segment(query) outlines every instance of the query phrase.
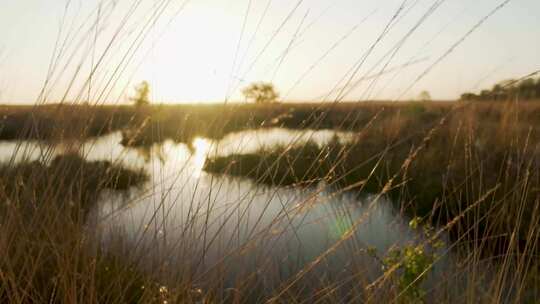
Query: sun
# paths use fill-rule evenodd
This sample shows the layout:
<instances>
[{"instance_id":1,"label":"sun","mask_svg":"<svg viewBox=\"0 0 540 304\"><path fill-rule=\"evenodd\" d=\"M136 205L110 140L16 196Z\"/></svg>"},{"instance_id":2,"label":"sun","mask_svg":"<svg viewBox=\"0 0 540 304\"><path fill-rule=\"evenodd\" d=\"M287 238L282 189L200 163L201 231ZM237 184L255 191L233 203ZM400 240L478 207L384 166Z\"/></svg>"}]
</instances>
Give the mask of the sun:
<instances>
[{"instance_id":1,"label":"sun","mask_svg":"<svg viewBox=\"0 0 540 304\"><path fill-rule=\"evenodd\" d=\"M237 18L230 16L226 11L204 8L193 8L184 14L180 15L178 19L166 32L153 47L150 57L144 63L139 74L140 80L147 79L153 86L153 98L159 102L168 103L221 101L227 98L231 88L231 80L235 78L231 74L238 39Z\"/></svg>"}]
</instances>

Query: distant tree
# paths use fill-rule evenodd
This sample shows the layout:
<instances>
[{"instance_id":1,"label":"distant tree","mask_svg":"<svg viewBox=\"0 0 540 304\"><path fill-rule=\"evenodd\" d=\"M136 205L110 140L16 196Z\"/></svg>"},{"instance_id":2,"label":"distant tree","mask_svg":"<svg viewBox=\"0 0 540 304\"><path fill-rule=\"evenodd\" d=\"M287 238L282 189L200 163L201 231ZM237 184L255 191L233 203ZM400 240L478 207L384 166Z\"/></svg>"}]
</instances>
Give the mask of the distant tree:
<instances>
[{"instance_id":1,"label":"distant tree","mask_svg":"<svg viewBox=\"0 0 540 304\"><path fill-rule=\"evenodd\" d=\"M517 88L519 93L519 97L525 99L525 100L530 99L536 98L539 96L535 96L535 80L531 78L523 80L519 83Z\"/></svg>"},{"instance_id":2,"label":"distant tree","mask_svg":"<svg viewBox=\"0 0 540 304\"><path fill-rule=\"evenodd\" d=\"M480 99L485 101L486 100L491 100L492 98L492 92L489 90L482 90L480 93Z\"/></svg>"},{"instance_id":3,"label":"distant tree","mask_svg":"<svg viewBox=\"0 0 540 304\"><path fill-rule=\"evenodd\" d=\"M463 93L460 98L461 101L474 101L479 99L479 96L473 93Z\"/></svg>"},{"instance_id":4,"label":"distant tree","mask_svg":"<svg viewBox=\"0 0 540 304\"><path fill-rule=\"evenodd\" d=\"M427 91L421 91L418 97L419 102L420 101L431 101L432 99L430 93Z\"/></svg>"},{"instance_id":5,"label":"distant tree","mask_svg":"<svg viewBox=\"0 0 540 304\"><path fill-rule=\"evenodd\" d=\"M246 99L253 101L260 104L267 103L272 103L277 102L279 95L274 88L273 84L269 83L259 82L261 83L254 83L245 88L244 88L242 92Z\"/></svg>"},{"instance_id":6,"label":"distant tree","mask_svg":"<svg viewBox=\"0 0 540 304\"><path fill-rule=\"evenodd\" d=\"M496 84L493 88L491 94L492 95L494 100L503 100L507 99L508 95L506 90L505 89L505 85L503 84Z\"/></svg>"},{"instance_id":7,"label":"distant tree","mask_svg":"<svg viewBox=\"0 0 540 304\"><path fill-rule=\"evenodd\" d=\"M138 107L148 105L150 104L149 93L150 95L150 86L148 82L147 81L143 81L138 85L136 86L135 91L135 97L131 98L132 102L133 101L134 105Z\"/></svg>"}]
</instances>

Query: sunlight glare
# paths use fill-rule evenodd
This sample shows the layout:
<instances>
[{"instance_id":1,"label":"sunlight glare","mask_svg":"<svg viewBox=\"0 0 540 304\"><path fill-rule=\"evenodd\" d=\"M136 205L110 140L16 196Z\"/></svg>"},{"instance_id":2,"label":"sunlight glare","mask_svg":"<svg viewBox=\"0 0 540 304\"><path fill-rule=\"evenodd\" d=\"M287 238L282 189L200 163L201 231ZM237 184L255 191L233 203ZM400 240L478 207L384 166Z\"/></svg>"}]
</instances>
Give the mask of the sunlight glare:
<instances>
[{"instance_id":1,"label":"sunlight glare","mask_svg":"<svg viewBox=\"0 0 540 304\"><path fill-rule=\"evenodd\" d=\"M194 149L193 158L193 176L199 178L203 172L204 165L211 147L211 143L208 140L198 137L193 140L192 144Z\"/></svg>"}]
</instances>

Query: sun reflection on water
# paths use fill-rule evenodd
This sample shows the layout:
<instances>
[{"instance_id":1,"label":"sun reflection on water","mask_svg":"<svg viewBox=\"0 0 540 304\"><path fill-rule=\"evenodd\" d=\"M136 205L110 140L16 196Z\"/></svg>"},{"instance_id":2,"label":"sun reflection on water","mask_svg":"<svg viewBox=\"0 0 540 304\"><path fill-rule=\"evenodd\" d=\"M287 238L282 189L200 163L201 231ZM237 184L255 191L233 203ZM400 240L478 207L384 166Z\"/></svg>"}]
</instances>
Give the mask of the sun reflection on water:
<instances>
[{"instance_id":1,"label":"sun reflection on water","mask_svg":"<svg viewBox=\"0 0 540 304\"><path fill-rule=\"evenodd\" d=\"M211 147L210 141L202 138L197 137L193 140L192 144L194 149L193 158L193 177L200 177L203 171L204 165Z\"/></svg>"}]
</instances>

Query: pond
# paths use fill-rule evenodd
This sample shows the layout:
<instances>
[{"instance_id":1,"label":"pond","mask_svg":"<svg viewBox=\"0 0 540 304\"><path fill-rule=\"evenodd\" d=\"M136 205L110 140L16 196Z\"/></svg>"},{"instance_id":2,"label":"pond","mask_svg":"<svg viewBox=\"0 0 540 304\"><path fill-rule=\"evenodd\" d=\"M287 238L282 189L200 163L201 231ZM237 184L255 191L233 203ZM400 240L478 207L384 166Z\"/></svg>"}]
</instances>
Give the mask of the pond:
<instances>
[{"instance_id":1,"label":"pond","mask_svg":"<svg viewBox=\"0 0 540 304\"><path fill-rule=\"evenodd\" d=\"M79 144L47 145L36 142L0 142L0 161L38 160L45 153L51 155L66 153L74 146L90 160L107 160L135 168L144 168L150 175L150 181L142 187L125 192L103 192L99 203L93 211L89 225L103 243L112 247L121 239L123 253L140 262L142 266L159 271L165 280L187 275L203 289L210 287L215 278L219 277L231 287L245 280L255 281L265 290L273 290L293 278L300 278L313 289L327 285L327 280L343 282L339 289L345 291L356 280L373 281L382 274L381 258L391 249L426 241L420 229L412 229L409 225L410 218L398 212L393 204L384 197L350 192L336 193L323 184L308 188L261 186L247 179L213 175L202 171L207 155L223 155L254 152L262 147L291 144L301 145L311 139L322 145L337 135L341 141L351 140L353 134L328 131L290 131L282 129L269 129L239 132L226 137L219 141L196 137L190 146L170 141L143 148L126 148L120 145L121 133L114 133ZM433 277L444 275L452 265L447 254L436 265ZM435 286L436 279L431 279L429 285ZM358 279L358 273L362 273L364 277Z\"/></svg>"}]
</instances>

